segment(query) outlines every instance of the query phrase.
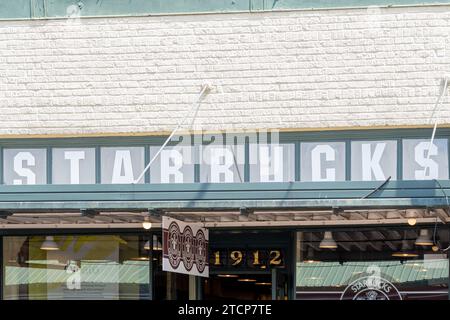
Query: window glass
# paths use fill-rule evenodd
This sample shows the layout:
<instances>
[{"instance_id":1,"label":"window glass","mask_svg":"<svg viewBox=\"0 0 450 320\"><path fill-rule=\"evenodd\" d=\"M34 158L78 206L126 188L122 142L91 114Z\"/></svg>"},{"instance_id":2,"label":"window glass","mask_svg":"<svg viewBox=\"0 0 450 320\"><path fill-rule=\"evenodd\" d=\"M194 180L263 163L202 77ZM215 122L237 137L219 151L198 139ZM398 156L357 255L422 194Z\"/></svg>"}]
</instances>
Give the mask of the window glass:
<instances>
[{"instance_id":1,"label":"window glass","mask_svg":"<svg viewBox=\"0 0 450 320\"><path fill-rule=\"evenodd\" d=\"M146 239L136 236L100 235L83 235L77 236L65 235L63 236L32 236L4 237L3 244L4 277L3 286L4 299L40 299L44 300L57 299L93 299L97 300L108 299L149 299L149 254L145 247Z\"/></svg>"},{"instance_id":2,"label":"window glass","mask_svg":"<svg viewBox=\"0 0 450 320\"><path fill-rule=\"evenodd\" d=\"M154 236L153 245L153 253L154 279L154 300L185 300L189 299L189 275L170 272L162 271L162 235L160 234Z\"/></svg>"},{"instance_id":3,"label":"window glass","mask_svg":"<svg viewBox=\"0 0 450 320\"><path fill-rule=\"evenodd\" d=\"M449 243L447 230L436 230L436 236L432 237L435 229L431 228L395 229L389 228L351 231L333 230L299 233L297 239L297 256L296 273L297 299L372 300L387 300L400 299L405 300L448 299L448 284L449 270L447 253L437 248L445 249Z\"/></svg>"}]
</instances>

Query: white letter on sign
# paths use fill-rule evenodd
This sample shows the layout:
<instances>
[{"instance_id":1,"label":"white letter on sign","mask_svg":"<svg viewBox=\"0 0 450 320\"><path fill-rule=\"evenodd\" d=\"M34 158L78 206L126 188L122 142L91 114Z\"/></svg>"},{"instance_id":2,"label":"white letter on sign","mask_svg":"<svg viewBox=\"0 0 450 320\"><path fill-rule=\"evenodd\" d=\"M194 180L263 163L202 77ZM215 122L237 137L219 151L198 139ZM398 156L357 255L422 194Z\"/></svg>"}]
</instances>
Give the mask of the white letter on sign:
<instances>
[{"instance_id":1,"label":"white letter on sign","mask_svg":"<svg viewBox=\"0 0 450 320\"><path fill-rule=\"evenodd\" d=\"M335 150L331 146L327 145L318 145L313 149L311 153L312 173L312 181L334 181L336 180L335 176L336 172L335 168L327 168L326 173L324 178L322 178L321 171L322 166L321 159L321 154L325 154L325 161L335 161Z\"/></svg>"},{"instance_id":2,"label":"white letter on sign","mask_svg":"<svg viewBox=\"0 0 450 320\"><path fill-rule=\"evenodd\" d=\"M386 143L377 143L373 154L372 156L371 149L371 144L362 144L362 180L367 181L372 180L372 171L376 181L377 180L384 180L386 179L380 165L380 161L386 147Z\"/></svg>"},{"instance_id":3,"label":"white letter on sign","mask_svg":"<svg viewBox=\"0 0 450 320\"><path fill-rule=\"evenodd\" d=\"M283 182L283 148L280 146L275 146L261 145L259 149L260 161L260 182ZM273 178L270 178L272 174Z\"/></svg>"},{"instance_id":4,"label":"white letter on sign","mask_svg":"<svg viewBox=\"0 0 450 320\"><path fill-rule=\"evenodd\" d=\"M183 165L183 156L180 151L176 150L165 150L161 152L161 183L170 183L170 177L173 176L174 178L174 183L184 183L183 174L180 170ZM170 165L172 161L173 165Z\"/></svg>"},{"instance_id":5,"label":"white letter on sign","mask_svg":"<svg viewBox=\"0 0 450 320\"><path fill-rule=\"evenodd\" d=\"M217 183L224 182L234 182L234 175L232 170L229 170L233 164L233 155L231 151L227 149L223 148L211 148L211 182ZM221 174L225 175L224 176L224 181L221 181Z\"/></svg>"},{"instance_id":6,"label":"white letter on sign","mask_svg":"<svg viewBox=\"0 0 450 320\"><path fill-rule=\"evenodd\" d=\"M14 170L16 174L27 179L25 184L33 185L36 184L36 177L35 173L31 170L22 166L24 161L29 166L35 166L35 157L29 152L19 152L14 158ZM14 179L13 184L16 185L23 185L23 181L20 179Z\"/></svg>"},{"instance_id":7,"label":"white letter on sign","mask_svg":"<svg viewBox=\"0 0 450 320\"><path fill-rule=\"evenodd\" d=\"M429 146L429 142L420 142L415 148L415 160L420 166L425 169L415 170L415 179L419 180L438 179L439 175L439 170L438 165L435 161L431 159L427 159L427 154ZM430 156L438 155L438 149L436 145L432 143L430 151Z\"/></svg>"},{"instance_id":8,"label":"white letter on sign","mask_svg":"<svg viewBox=\"0 0 450 320\"><path fill-rule=\"evenodd\" d=\"M70 162L70 184L80 184L80 161L85 159L85 152L83 151L66 151L65 153L64 151L64 156L65 160L69 160Z\"/></svg>"},{"instance_id":9,"label":"white letter on sign","mask_svg":"<svg viewBox=\"0 0 450 320\"><path fill-rule=\"evenodd\" d=\"M113 170L112 181L113 184L121 184L134 183L133 165L132 167L131 152L128 150L117 150L115 153L115 158ZM123 169L123 175L122 172L122 167Z\"/></svg>"}]
</instances>

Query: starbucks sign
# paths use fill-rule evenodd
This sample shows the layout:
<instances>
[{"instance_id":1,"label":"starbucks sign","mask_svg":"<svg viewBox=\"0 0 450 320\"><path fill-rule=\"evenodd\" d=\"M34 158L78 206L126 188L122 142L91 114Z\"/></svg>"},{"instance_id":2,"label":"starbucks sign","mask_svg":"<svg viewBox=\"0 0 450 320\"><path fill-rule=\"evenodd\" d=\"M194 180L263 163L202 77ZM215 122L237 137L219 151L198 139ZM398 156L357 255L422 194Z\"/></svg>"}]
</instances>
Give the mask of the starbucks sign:
<instances>
[{"instance_id":1,"label":"starbucks sign","mask_svg":"<svg viewBox=\"0 0 450 320\"><path fill-rule=\"evenodd\" d=\"M435 139L431 147L428 139L398 139L396 140L370 140L275 143L256 143L229 145L220 144L198 145L172 145L165 147L152 164L147 177L136 181L149 161L157 154L161 146L114 146L79 148L62 147L48 148L3 148L1 161L3 165L3 185L79 184L184 183L241 183L246 179L250 182L290 182L296 180L296 172L301 181L309 182L332 181L385 181L389 176L393 180L416 180L449 179L448 139Z\"/></svg>"},{"instance_id":2,"label":"starbucks sign","mask_svg":"<svg viewBox=\"0 0 450 320\"><path fill-rule=\"evenodd\" d=\"M376 266L370 266L367 271L371 275L360 277L350 283L343 292L340 298L342 300L402 300L402 296L396 287L392 283L381 276L380 268Z\"/></svg>"}]
</instances>

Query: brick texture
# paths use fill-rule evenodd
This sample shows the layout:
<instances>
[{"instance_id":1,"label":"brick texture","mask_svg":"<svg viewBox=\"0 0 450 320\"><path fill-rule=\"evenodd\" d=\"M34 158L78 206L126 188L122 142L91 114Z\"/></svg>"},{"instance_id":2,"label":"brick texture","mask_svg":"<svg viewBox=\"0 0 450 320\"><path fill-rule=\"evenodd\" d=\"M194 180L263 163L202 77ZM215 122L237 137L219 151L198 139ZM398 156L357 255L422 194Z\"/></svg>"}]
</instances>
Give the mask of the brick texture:
<instances>
[{"instance_id":1,"label":"brick texture","mask_svg":"<svg viewBox=\"0 0 450 320\"><path fill-rule=\"evenodd\" d=\"M0 135L35 134L83 134L170 131L187 113L204 83L213 84L213 90L202 102L194 125L196 129L323 128L342 127L420 125L432 123L431 113L442 86L442 77L450 72L450 6L428 6L399 8L298 11L270 13L162 16L158 17L102 18L74 20L0 21ZM436 114L441 123L450 123L450 97Z\"/></svg>"}]
</instances>

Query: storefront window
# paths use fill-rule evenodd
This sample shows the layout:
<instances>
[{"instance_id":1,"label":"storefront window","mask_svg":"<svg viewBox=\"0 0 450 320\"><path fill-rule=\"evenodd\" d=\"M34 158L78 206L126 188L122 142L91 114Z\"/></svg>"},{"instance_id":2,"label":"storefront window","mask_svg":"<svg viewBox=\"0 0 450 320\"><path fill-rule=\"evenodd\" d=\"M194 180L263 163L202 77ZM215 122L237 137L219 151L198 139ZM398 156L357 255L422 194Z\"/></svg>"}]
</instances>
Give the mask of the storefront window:
<instances>
[{"instance_id":1,"label":"storefront window","mask_svg":"<svg viewBox=\"0 0 450 320\"><path fill-rule=\"evenodd\" d=\"M278 300L288 300L290 285L290 264L292 263L290 250L291 232L270 232L261 230L232 231L222 231L210 232L209 258L210 274L209 278L202 278L201 282L203 293L203 299L208 300Z\"/></svg>"},{"instance_id":2,"label":"storefront window","mask_svg":"<svg viewBox=\"0 0 450 320\"><path fill-rule=\"evenodd\" d=\"M90 299L100 300L105 299L111 300L118 299L149 299L149 255L145 245L147 239L136 236L110 235L65 235L63 236L16 236L3 238L3 258L4 268L3 291L4 299L75 299L79 300Z\"/></svg>"},{"instance_id":3,"label":"storefront window","mask_svg":"<svg viewBox=\"0 0 450 320\"><path fill-rule=\"evenodd\" d=\"M153 250L154 284L154 300L185 300L189 299L189 276L184 274L162 271L162 235L160 234L154 236Z\"/></svg>"},{"instance_id":4,"label":"storefront window","mask_svg":"<svg viewBox=\"0 0 450 320\"><path fill-rule=\"evenodd\" d=\"M448 230L438 229L433 237L434 228L403 229L399 228L336 230L298 233L297 242L298 254L298 260L296 264L297 299L370 300L377 300L400 299L404 300L431 299L448 299L449 267L447 253L440 249L445 249L449 243Z\"/></svg>"}]
</instances>

